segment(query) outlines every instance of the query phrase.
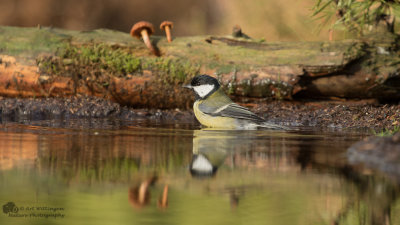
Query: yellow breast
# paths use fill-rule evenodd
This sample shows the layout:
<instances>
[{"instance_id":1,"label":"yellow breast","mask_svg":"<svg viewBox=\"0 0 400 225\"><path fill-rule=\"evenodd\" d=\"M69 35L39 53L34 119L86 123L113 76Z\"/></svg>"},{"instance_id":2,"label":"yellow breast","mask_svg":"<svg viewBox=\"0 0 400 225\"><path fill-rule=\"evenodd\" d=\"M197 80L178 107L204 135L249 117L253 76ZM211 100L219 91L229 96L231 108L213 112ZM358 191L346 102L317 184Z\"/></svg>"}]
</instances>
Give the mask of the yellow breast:
<instances>
[{"instance_id":1,"label":"yellow breast","mask_svg":"<svg viewBox=\"0 0 400 225\"><path fill-rule=\"evenodd\" d=\"M201 100L199 100L194 103L193 110L194 108L194 113L198 121L204 126L214 128L218 128L235 129L237 128L237 124L236 119L227 117L213 116L208 115L204 113L199 110L199 105L201 102Z\"/></svg>"}]
</instances>

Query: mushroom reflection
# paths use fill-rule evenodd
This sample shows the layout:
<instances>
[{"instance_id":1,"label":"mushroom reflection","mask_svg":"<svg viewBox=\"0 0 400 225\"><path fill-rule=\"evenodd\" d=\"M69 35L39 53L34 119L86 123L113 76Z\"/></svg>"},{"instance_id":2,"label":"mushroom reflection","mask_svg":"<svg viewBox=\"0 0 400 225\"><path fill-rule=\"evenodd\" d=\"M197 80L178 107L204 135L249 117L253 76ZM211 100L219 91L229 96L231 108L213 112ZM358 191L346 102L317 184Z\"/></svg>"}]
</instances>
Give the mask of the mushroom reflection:
<instances>
[{"instance_id":1,"label":"mushroom reflection","mask_svg":"<svg viewBox=\"0 0 400 225\"><path fill-rule=\"evenodd\" d=\"M132 186L129 190L129 201L133 207L137 208L141 208L149 204L151 195L150 197L149 187L155 183L158 177L154 176L150 178L143 181L138 185Z\"/></svg>"},{"instance_id":2,"label":"mushroom reflection","mask_svg":"<svg viewBox=\"0 0 400 225\"><path fill-rule=\"evenodd\" d=\"M162 209L164 209L168 207L168 185L165 185L161 196L160 197L157 203L157 206Z\"/></svg>"}]
</instances>

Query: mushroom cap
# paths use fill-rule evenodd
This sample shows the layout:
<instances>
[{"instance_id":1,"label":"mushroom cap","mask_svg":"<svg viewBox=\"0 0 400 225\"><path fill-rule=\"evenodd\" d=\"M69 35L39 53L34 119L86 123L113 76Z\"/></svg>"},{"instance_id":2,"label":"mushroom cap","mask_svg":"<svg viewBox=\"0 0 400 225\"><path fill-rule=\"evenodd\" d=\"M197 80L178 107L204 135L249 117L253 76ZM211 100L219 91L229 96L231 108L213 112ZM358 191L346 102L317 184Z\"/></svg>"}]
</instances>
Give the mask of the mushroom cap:
<instances>
[{"instance_id":1,"label":"mushroom cap","mask_svg":"<svg viewBox=\"0 0 400 225\"><path fill-rule=\"evenodd\" d=\"M141 31L144 29L146 29L149 35L150 35L154 33L154 26L149 22L145 21L142 21L138 22L132 26L130 33L131 36L139 38L141 37Z\"/></svg>"},{"instance_id":2,"label":"mushroom cap","mask_svg":"<svg viewBox=\"0 0 400 225\"><path fill-rule=\"evenodd\" d=\"M166 25L167 26L170 26L170 28L173 28L173 22L169 21L163 21L160 25L160 29L165 30Z\"/></svg>"}]
</instances>

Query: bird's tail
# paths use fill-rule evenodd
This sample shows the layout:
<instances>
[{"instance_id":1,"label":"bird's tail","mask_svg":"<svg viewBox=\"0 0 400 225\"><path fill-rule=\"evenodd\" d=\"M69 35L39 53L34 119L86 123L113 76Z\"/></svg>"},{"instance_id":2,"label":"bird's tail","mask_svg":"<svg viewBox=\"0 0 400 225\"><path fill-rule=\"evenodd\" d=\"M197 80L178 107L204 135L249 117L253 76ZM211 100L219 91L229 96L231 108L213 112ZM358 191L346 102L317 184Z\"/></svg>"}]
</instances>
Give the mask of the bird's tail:
<instances>
[{"instance_id":1,"label":"bird's tail","mask_svg":"<svg viewBox=\"0 0 400 225\"><path fill-rule=\"evenodd\" d=\"M259 126L257 127L262 128L270 129L279 130L292 130L292 129L286 126L274 124L269 122L263 122L257 125Z\"/></svg>"}]
</instances>

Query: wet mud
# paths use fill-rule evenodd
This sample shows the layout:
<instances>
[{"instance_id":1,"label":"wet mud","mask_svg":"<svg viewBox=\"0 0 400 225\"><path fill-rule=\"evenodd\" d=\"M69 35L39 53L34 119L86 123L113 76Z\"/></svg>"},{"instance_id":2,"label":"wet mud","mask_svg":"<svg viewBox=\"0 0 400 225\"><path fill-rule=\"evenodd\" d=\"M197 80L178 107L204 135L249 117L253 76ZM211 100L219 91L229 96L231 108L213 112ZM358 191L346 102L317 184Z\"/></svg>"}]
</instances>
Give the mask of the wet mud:
<instances>
[{"instance_id":1,"label":"wet mud","mask_svg":"<svg viewBox=\"0 0 400 225\"><path fill-rule=\"evenodd\" d=\"M400 126L400 105L396 104L381 104L376 102L360 101L349 101L297 102L284 102L275 101L273 102L260 104L255 106L253 111L261 115L265 118L273 122L280 123L292 126L304 126L320 128L349 129L370 129L373 131L390 130Z\"/></svg>"},{"instance_id":2,"label":"wet mud","mask_svg":"<svg viewBox=\"0 0 400 225\"><path fill-rule=\"evenodd\" d=\"M102 98L82 96L83 97L55 98L4 98L0 97L0 120L2 123L15 122L26 124L34 125L69 128L84 128L117 129L124 125L128 125L130 121L144 121L149 120L158 122L167 121L172 124L176 121L191 123L194 119L192 113L187 111L173 110L141 109L136 109L119 104ZM39 124L37 121L41 121Z\"/></svg>"},{"instance_id":3,"label":"wet mud","mask_svg":"<svg viewBox=\"0 0 400 225\"><path fill-rule=\"evenodd\" d=\"M362 101L342 102L328 101L320 102L272 101L270 102L262 102L247 104L242 104L267 120L278 124L296 127L306 127L334 129L367 129L372 132L376 132L395 129L400 126L400 105L396 104L384 104ZM100 98L81 96L82 97L58 98L0 98L0 115L3 122L8 121L62 119L94 118L114 120L115 119L127 121L142 120L158 120L170 123L179 122L198 124L191 109L187 110L174 109L168 110L146 109L138 109L120 105L120 104Z\"/></svg>"}]
</instances>

